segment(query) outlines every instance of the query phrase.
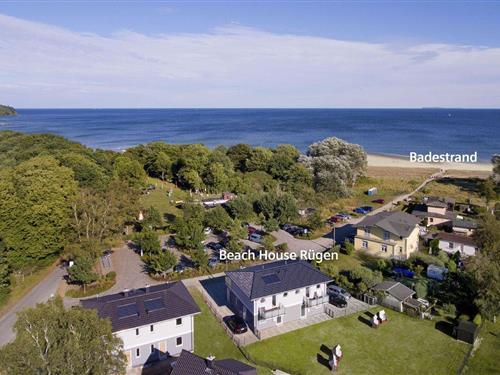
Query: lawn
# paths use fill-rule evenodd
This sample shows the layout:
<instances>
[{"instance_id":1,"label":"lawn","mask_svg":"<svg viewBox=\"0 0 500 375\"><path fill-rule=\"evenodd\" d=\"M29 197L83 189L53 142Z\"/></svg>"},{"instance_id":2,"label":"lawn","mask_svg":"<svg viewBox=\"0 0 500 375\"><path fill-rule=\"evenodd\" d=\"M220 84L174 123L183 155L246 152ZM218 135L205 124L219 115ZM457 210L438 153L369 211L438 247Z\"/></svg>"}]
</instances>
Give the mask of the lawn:
<instances>
[{"instance_id":1,"label":"lawn","mask_svg":"<svg viewBox=\"0 0 500 375\"><path fill-rule=\"evenodd\" d=\"M147 194L142 195L140 201L145 208L154 207L165 217L165 215L170 216L176 216L180 214L181 210L175 206L174 201L185 200L189 197L189 193L181 190L175 186L175 184L164 182L158 179L148 178L148 184L156 185L156 189L151 191ZM171 189L173 194L169 197L168 194Z\"/></svg>"},{"instance_id":2,"label":"lawn","mask_svg":"<svg viewBox=\"0 0 500 375\"><path fill-rule=\"evenodd\" d=\"M342 346L344 355L339 368L338 374L455 374L469 348L467 344L459 342L435 328L436 321L423 321L395 312L386 310L390 321L376 330L366 324L367 315L363 313L335 319L265 340L245 347L253 359L294 374L327 374L331 373L323 363L326 355L321 346L333 347L336 343Z\"/></svg>"},{"instance_id":3,"label":"lawn","mask_svg":"<svg viewBox=\"0 0 500 375\"><path fill-rule=\"evenodd\" d=\"M206 305L200 292L194 289L190 289L191 294L200 308L202 312L195 316L195 325L194 329L195 345L195 353L200 356L205 357L212 355L219 359L231 358L248 363L243 355L226 333L217 320L212 314ZM259 375L264 374L272 374L267 368L257 366ZM255 367L255 364L249 364Z\"/></svg>"},{"instance_id":4,"label":"lawn","mask_svg":"<svg viewBox=\"0 0 500 375\"><path fill-rule=\"evenodd\" d=\"M485 204L479 193L480 184L482 180L475 178L444 178L439 180L431 182L425 186L425 188L415 196L419 198L425 195L454 198L458 202L465 202L469 199L474 204L484 206Z\"/></svg>"},{"instance_id":5,"label":"lawn","mask_svg":"<svg viewBox=\"0 0 500 375\"><path fill-rule=\"evenodd\" d=\"M495 323L491 322L485 322L481 330L479 337L479 346L473 353L464 370L464 374L470 375L481 374L499 374L499 366L498 359L500 355L500 320Z\"/></svg>"}]
</instances>

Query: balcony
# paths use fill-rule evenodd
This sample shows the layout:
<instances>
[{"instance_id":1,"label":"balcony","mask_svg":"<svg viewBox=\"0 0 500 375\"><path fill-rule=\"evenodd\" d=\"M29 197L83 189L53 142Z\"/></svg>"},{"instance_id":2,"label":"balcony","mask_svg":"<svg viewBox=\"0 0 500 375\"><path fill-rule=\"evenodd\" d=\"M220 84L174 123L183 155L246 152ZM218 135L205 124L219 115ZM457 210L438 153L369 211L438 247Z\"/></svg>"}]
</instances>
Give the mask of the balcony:
<instances>
[{"instance_id":1,"label":"balcony","mask_svg":"<svg viewBox=\"0 0 500 375\"><path fill-rule=\"evenodd\" d=\"M312 307L316 306L321 305L328 302L328 297L327 295L325 296L324 296L304 297L304 305L307 307Z\"/></svg>"},{"instance_id":2,"label":"balcony","mask_svg":"<svg viewBox=\"0 0 500 375\"><path fill-rule=\"evenodd\" d=\"M260 320L264 320L276 317L285 314L285 310L283 304L282 306L281 304L277 306L269 309L266 309L262 307L259 310L258 315L258 319Z\"/></svg>"}]
</instances>

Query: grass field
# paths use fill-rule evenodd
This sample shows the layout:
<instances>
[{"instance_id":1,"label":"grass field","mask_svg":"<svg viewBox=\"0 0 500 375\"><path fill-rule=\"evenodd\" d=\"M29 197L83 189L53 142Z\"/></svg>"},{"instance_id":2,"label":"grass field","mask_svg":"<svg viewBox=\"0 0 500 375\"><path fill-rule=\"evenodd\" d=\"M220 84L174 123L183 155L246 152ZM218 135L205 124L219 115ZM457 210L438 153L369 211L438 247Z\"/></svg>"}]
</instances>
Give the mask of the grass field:
<instances>
[{"instance_id":1,"label":"grass field","mask_svg":"<svg viewBox=\"0 0 500 375\"><path fill-rule=\"evenodd\" d=\"M332 374L324 364L327 357L324 345L330 348L339 343L342 347L344 355L337 374L382 374L387 375L398 374L455 374L469 348L467 344L459 342L435 328L436 321L423 321L395 312L386 310L390 321L377 329L370 328L364 320L369 318L364 313L328 321L253 344L245 348L254 360L266 362L272 366L294 374Z\"/></svg>"},{"instance_id":2,"label":"grass field","mask_svg":"<svg viewBox=\"0 0 500 375\"><path fill-rule=\"evenodd\" d=\"M149 192L149 194L145 194L141 196L141 205L146 208L154 207L164 216L178 216L182 211L176 207L174 201L185 200L189 197L189 193L178 188L174 184L162 181L158 179L149 178L148 183L156 186L156 189ZM173 194L169 197L168 194L171 189Z\"/></svg>"},{"instance_id":3,"label":"grass field","mask_svg":"<svg viewBox=\"0 0 500 375\"><path fill-rule=\"evenodd\" d=\"M473 204L485 206L485 203L479 193L479 186L482 180L475 178L444 178L437 181L430 182L422 191L415 196L418 197L425 195L454 198L458 202L465 202L469 199Z\"/></svg>"},{"instance_id":4,"label":"grass field","mask_svg":"<svg viewBox=\"0 0 500 375\"><path fill-rule=\"evenodd\" d=\"M200 292L194 289L190 289L191 294L200 308L202 312L195 316L195 325L194 329L195 335L195 353L200 356L205 357L212 355L219 359L231 358L248 363L243 355L226 333L220 324L212 314L206 305ZM264 367L257 367L259 375L267 375L272 373ZM250 363L254 368L256 366Z\"/></svg>"},{"instance_id":5,"label":"grass field","mask_svg":"<svg viewBox=\"0 0 500 375\"><path fill-rule=\"evenodd\" d=\"M500 353L500 320L495 323L491 322L485 322L481 330L479 337L479 347L474 351L465 368L464 374L470 375L483 374L481 375L498 374L500 371L499 361Z\"/></svg>"}]
</instances>

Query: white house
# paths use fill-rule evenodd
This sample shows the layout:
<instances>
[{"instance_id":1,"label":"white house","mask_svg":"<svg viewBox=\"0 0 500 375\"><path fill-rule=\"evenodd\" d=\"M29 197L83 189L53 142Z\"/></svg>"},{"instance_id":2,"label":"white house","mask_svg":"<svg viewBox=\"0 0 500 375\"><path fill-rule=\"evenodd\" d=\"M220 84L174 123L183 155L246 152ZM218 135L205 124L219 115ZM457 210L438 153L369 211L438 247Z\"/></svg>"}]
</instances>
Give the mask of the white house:
<instances>
[{"instance_id":1,"label":"white house","mask_svg":"<svg viewBox=\"0 0 500 375\"><path fill-rule=\"evenodd\" d=\"M226 288L228 304L236 314L243 318L251 329L255 332L279 325L283 323L301 319L323 312L324 304L328 302L327 283L332 279L304 261L281 261L264 264L227 272L226 277Z\"/></svg>"},{"instance_id":2,"label":"white house","mask_svg":"<svg viewBox=\"0 0 500 375\"><path fill-rule=\"evenodd\" d=\"M473 256L478 249L474 239L470 236L462 235L451 233L442 232L437 234L435 238L439 239L439 243L438 245L441 250L445 251L450 254L455 254L458 250L462 256Z\"/></svg>"},{"instance_id":3,"label":"white house","mask_svg":"<svg viewBox=\"0 0 500 375\"><path fill-rule=\"evenodd\" d=\"M81 301L83 308L96 309L100 318L109 318L115 335L122 339L124 352L127 358L129 367L136 367L172 356L177 356L184 350L192 351L194 347L194 315L200 312L199 308L185 287L182 282L162 284Z\"/></svg>"}]
</instances>

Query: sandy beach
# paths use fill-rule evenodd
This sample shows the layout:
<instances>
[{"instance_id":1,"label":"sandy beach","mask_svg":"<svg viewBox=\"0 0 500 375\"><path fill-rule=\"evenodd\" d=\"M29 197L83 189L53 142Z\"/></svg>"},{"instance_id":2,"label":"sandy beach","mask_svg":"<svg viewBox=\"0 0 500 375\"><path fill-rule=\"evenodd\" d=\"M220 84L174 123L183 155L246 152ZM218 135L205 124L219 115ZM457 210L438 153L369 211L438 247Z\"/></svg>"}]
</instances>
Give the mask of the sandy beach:
<instances>
[{"instance_id":1,"label":"sandy beach","mask_svg":"<svg viewBox=\"0 0 500 375\"><path fill-rule=\"evenodd\" d=\"M450 170L471 171L484 172L488 172L492 171L492 165L487 163L424 163L410 162L408 157L388 156L373 154L368 154L368 166L371 167L412 168L436 168Z\"/></svg>"}]
</instances>

